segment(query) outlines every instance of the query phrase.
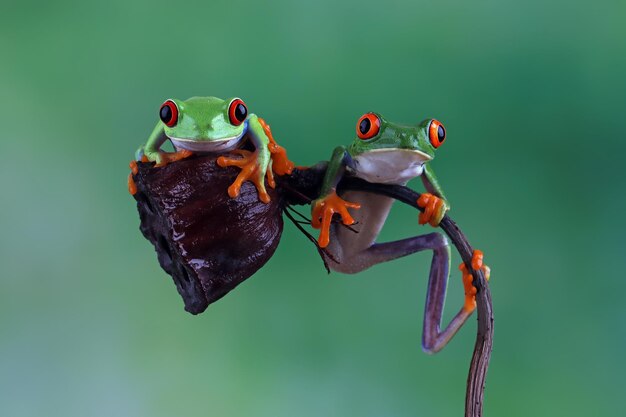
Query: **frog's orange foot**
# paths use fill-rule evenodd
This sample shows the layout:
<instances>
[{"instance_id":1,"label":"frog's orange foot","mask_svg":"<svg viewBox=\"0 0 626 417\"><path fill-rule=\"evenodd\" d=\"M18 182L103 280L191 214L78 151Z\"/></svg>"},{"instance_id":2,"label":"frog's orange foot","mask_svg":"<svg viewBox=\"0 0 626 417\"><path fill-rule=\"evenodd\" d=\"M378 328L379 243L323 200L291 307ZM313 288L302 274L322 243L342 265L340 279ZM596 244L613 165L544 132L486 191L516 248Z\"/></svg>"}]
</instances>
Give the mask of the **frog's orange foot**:
<instances>
[{"instance_id":1,"label":"frog's orange foot","mask_svg":"<svg viewBox=\"0 0 626 417\"><path fill-rule=\"evenodd\" d=\"M418 206L425 210L419 214L418 221L420 225L429 224L434 227L437 227L444 216L448 208L444 200L430 193L422 193L417 201Z\"/></svg>"},{"instance_id":2,"label":"frog's orange foot","mask_svg":"<svg viewBox=\"0 0 626 417\"><path fill-rule=\"evenodd\" d=\"M473 275L468 270L464 262L462 262L459 267L462 273L462 277L465 293L464 311L472 312L476 307L476 302L475 298L477 291L473 284ZM474 250L471 262L472 269L476 270L482 270L487 280L490 278L490 268L483 264L483 253L479 250Z\"/></svg>"},{"instance_id":3,"label":"frog's orange foot","mask_svg":"<svg viewBox=\"0 0 626 417\"><path fill-rule=\"evenodd\" d=\"M259 117L258 120L269 140L268 147L272 160L272 170L279 175L291 174L295 166L293 162L288 159L285 148L277 144L271 132L270 126L265 121L265 120Z\"/></svg>"},{"instance_id":4,"label":"frog's orange foot","mask_svg":"<svg viewBox=\"0 0 626 417\"><path fill-rule=\"evenodd\" d=\"M250 180L255 186L258 192L260 200L265 203L270 203L270 197L266 190L264 182L267 174L268 184L274 189L275 183L271 169L267 169L264 176L262 168L258 161L258 153L240 149L238 149L231 152L240 156L235 158L220 156L217 160L217 164L221 167L235 166L241 168L241 170L236 179L228 189L228 193L231 198L238 197L243 182Z\"/></svg>"},{"instance_id":5,"label":"frog's orange foot","mask_svg":"<svg viewBox=\"0 0 626 417\"><path fill-rule=\"evenodd\" d=\"M170 163L176 162L183 159L187 158L193 155L193 152L184 149L174 152L161 152L161 162L156 164L155 167L163 167Z\"/></svg>"},{"instance_id":6,"label":"frog's orange foot","mask_svg":"<svg viewBox=\"0 0 626 417\"><path fill-rule=\"evenodd\" d=\"M137 193L137 189L133 176L137 174L138 172L138 168L136 160L132 160L129 164L130 169L131 167L131 172L128 177L127 183L128 187L128 190L131 195L135 195Z\"/></svg>"},{"instance_id":7,"label":"frog's orange foot","mask_svg":"<svg viewBox=\"0 0 626 417\"><path fill-rule=\"evenodd\" d=\"M134 196L137 192L137 187L134 181L132 173L131 172L128 176L127 184L129 193Z\"/></svg>"},{"instance_id":8,"label":"frog's orange foot","mask_svg":"<svg viewBox=\"0 0 626 417\"><path fill-rule=\"evenodd\" d=\"M276 174L281 175L292 174L295 164L287 158L286 152L285 148L280 146L275 143L270 143L268 146L271 155L272 161L272 169Z\"/></svg>"},{"instance_id":9,"label":"frog's orange foot","mask_svg":"<svg viewBox=\"0 0 626 417\"><path fill-rule=\"evenodd\" d=\"M349 213L347 209L349 208L360 209L360 204L346 201L341 199L334 191L326 196L315 201L313 207L311 225L317 229L321 229L318 240L319 246L323 248L328 246L330 237L330 227L334 213L338 213L341 217L342 221L346 226L354 223L354 220Z\"/></svg>"}]
</instances>

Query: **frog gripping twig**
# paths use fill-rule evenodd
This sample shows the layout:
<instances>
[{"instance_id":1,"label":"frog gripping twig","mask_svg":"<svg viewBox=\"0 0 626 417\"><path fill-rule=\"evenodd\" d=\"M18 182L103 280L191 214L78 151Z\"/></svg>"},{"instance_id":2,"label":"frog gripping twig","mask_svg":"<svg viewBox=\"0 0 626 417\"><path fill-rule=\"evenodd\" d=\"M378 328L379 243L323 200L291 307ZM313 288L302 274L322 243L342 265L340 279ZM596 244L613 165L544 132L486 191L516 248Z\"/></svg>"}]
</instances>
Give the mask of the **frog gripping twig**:
<instances>
[{"instance_id":1,"label":"frog gripping twig","mask_svg":"<svg viewBox=\"0 0 626 417\"><path fill-rule=\"evenodd\" d=\"M276 144L266 123L254 114L249 114L246 104L239 98L224 100L214 97L194 97L187 100L169 99L162 104L159 111L160 122L157 123L145 145L139 148L136 154L136 161L155 162L155 167L160 167L190 156L194 153L234 153L235 157L221 156L216 162L221 167L236 166L242 170L228 189L228 193L231 198L237 198L243 183L249 180L254 184L258 192L259 199L265 203L269 202L270 198L265 188L265 179L272 189L275 185L272 168L273 160L278 166L277 174L283 175L292 171L293 165L287 158L284 149ZM177 152L162 152L160 148L169 138ZM135 188L131 172L129 179L129 190L132 195ZM253 145L254 150L241 149L249 141Z\"/></svg>"},{"instance_id":2,"label":"frog gripping twig","mask_svg":"<svg viewBox=\"0 0 626 417\"><path fill-rule=\"evenodd\" d=\"M312 202L312 226L320 230L318 242L330 255L328 265L333 270L346 273L357 273L374 265L425 250L431 250L433 254L426 302L422 343L425 351L431 353L441 350L465 322L474 310L476 289L472 286L472 276L466 269L462 269L466 298L464 305L444 330L440 330L450 265L450 249L447 239L437 232L392 242L377 243L376 240L386 220L394 200L382 195L352 190L338 194L337 187L344 176L353 176L373 183L403 185L413 178L420 176L428 192L421 195L416 204L424 210L419 216L419 224L428 224L437 227L449 209L449 205L429 163L446 138L445 128L439 121L432 119L426 120L416 126L404 126L391 123L377 113L366 113L357 122L356 131L357 136L349 147L340 146L335 149L328 164L320 192L320 197ZM482 265L482 254L477 251L472 265L488 274L488 268ZM340 223L332 221L334 214L338 214L344 225L355 224L350 228L343 227Z\"/></svg>"}]
</instances>

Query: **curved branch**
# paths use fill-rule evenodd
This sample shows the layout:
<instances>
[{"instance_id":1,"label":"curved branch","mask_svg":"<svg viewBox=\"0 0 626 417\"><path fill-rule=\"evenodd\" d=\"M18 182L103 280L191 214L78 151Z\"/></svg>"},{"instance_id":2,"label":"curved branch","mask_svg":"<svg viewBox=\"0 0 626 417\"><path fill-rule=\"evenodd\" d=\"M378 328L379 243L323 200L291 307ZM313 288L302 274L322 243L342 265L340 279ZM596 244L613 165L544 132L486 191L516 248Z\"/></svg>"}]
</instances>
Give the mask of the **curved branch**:
<instances>
[{"instance_id":1,"label":"curved branch","mask_svg":"<svg viewBox=\"0 0 626 417\"><path fill-rule=\"evenodd\" d=\"M491 294L483 272L473 270L471 263L473 248L455 222L446 215L441 222L440 226L454 244L467 268L472 274L474 278L473 284L477 289L476 299L477 303L477 316L478 323L476 341L468 375L466 395L465 417L481 417L483 409L483 400L485 380L491 354L493 337L493 315ZM344 189L366 191L383 195L393 198L422 211L417 202L420 194L406 187L397 185L379 184L370 183L357 178L347 178L339 185Z\"/></svg>"},{"instance_id":2,"label":"curved branch","mask_svg":"<svg viewBox=\"0 0 626 417\"><path fill-rule=\"evenodd\" d=\"M325 162L306 169L295 169L291 175L277 176L277 190L267 189L273 196L269 205L257 201L256 188L245 183L239 199L231 200L226 193L214 193L215 189L225 190L238 174L235 168L224 169L216 166L215 155L189 158L156 170L149 164L139 163L133 177L137 189L135 195L141 219L141 232L155 245L161 266L172 276L189 312L198 314L257 271L272 255L282 232L282 212L288 214L285 207L291 204L310 204L311 196L318 195L326 166ZM493 330L493 317L490 293L482 271L474 271L471 266L472 247L455 223L446 214L440 225L457 249L468 269L473 275L477 293L478 326L476 342L469 372L466 396L466 417L482 417L484 383L491 353ZM223 251L223 233L204 233L202 240L194 238L197 234L188 234L186 238L174 237L173 224L184 230L192 225L199 230L223 230L222 224L228 224L228 234L238 237L252 228L263 233L248 234L248 240L230 239L232 246L228 250L236 255L236 271L231 268L232 258L222 256L212 259L212 268L206 268L191 260ZM369 183L355 178L347 177L338 185L343 188L382 194L421 210L416 204L420 194L404 186ZM194 210L182 210L181 207L194 207ZM212 199L206 199L206 195L212 195ZM214 263L226 260L222 265ZM198 216L200 206L203 214Z\"/></svg>"}]
</instances>

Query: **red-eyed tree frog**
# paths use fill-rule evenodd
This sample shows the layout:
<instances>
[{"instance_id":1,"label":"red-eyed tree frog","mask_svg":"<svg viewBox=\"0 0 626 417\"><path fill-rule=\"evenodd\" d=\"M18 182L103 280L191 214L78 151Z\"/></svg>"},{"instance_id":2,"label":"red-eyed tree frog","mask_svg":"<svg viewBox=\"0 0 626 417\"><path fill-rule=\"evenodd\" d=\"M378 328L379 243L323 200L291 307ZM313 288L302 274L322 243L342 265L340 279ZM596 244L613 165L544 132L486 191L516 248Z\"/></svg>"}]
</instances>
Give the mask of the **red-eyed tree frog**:
<instances>
[{"instance_id":1,"label":"red-eyed tree frog","mask_svg":"<svg viewBox=\"0 0 626 417\"><path fill-rule=\"evenodd\" d=\"M345 273L357 273L374 265L425 250L433 250L425 311L422 344L425 351L431 353L441 350L449 341L472 313L476 306L472 275L461 265L465 295L464 305L444 330L440 330L450 264L450 249L446 238L437 232L392 242L377 243L376 240L386 220L394 200L387 197L361 191L348 191L339 196L336 187L344 175L352 175L374 183L398 184L403 185L417 176L421 178L427 191L417 201L418 206L424 208L418 219L420 224L429 224L436 228L448 209L449 205L429 163L434 158L435 150L443 144L446 138L446 130L439 121L432 119L426 120L415 126L404 126L392 123L376 113L367 113L358 120L356 127L356 137L349 147L337 147L328 163L319 198L312 203L312 226L321 230L318 240L319 245L331 255L328 265L331 269ZM482 263L482 253L476 250L471 265L476 269L482 268L489 277L489 269ZM352 227L348 228L331 221L334 213L339 214L343 223ZM348 209L354 210L352 216Z\"/></svg>"},{"instance_id":2,"label":"red-eyed tree frog","mask_svg":"<svg viewBox=\"0 0 626 417\"><path fill-rule=\"evenodd\" d=\"M273 189L275 185L273 172L281 175L291 173L294 165L287 159L285 149L277 145L273 138L269 127L264 120L254 114L250 114L246 105L239 97L225 100L215 97L193 97L186 100L168 99L161 106L159 110L160 119L150 135L145 145L139 148L136 154L136 161L155 162L157 168L187 157L195 153L235 153L238 157L219 156L217 163L221 167L234 166L241 168L241 172L228 190L229 197L236 198L244 181L249 180L256 186L260 200L265 203L269 202L270 198L265 188L265 178ZM177 152L164 152L159 150L166 140L170 140ZM254 148L253 152L241 148L250 142ZM134 193L132 174L129 178L129 190ZM136 170L131 162L131 169Z\"/></svg>"}]
</instances>

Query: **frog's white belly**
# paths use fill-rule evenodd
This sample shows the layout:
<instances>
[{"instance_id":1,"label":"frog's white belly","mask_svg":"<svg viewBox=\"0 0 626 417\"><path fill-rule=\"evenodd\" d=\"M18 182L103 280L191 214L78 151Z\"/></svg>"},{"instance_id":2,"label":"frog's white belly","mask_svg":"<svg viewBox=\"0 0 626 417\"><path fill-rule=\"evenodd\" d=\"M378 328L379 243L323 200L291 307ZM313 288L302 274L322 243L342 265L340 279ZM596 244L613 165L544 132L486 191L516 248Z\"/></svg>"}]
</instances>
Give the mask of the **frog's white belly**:
<instances>
[{"instance_id":1,"label":"frog's white belly","mask_svg":"<svg viewBox=\"0 0 626 417\"><path fill-rule=\"evenodd\" d=\"M184 150L195 152L220 153L229 151L238 148L242 141L243 133L237 136L216 140L199 141L188 139L169 137L170 140L177 151Z\"/></svg>"},{"instance_id":2,"label":"frog's white belly","mask_svg":"<svg viewBox=\"0 0 626 417\"><path fill-rule=\"evenodd\" d=\"M392 148L369 151L353 157L354 167L351 171L357 176L367 181L375 183L394 184L404 184L410 180L422 174L424 169L424 163L433 158L427 154L417 150Z\"/></svg>"}]
</instances>

